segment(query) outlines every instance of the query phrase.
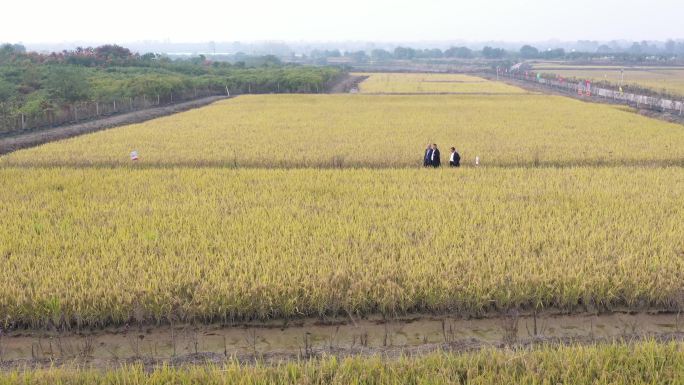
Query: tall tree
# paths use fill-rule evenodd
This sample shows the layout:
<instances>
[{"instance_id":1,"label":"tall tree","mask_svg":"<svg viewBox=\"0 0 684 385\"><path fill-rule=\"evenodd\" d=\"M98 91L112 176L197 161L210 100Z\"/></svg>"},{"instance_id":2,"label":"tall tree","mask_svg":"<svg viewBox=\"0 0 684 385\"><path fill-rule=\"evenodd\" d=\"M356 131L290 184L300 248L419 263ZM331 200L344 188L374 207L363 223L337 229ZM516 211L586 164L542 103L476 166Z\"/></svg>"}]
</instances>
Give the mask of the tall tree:
<instances>
[{"instance_id":1,"label":"tall tree","mask_svg":"<svg viewBox=\"0 0 684 385\"><path fill-rule=\"evenodd\" d=\"M8 101L16 95L16 90L14 86L10 83L1 78L0 79L0 103Z\"/></svg>"},{"instance_id":2,"label":"tall tree","mask_svg":"<svg viewBox=\"0 0 684 385\"><path fill-rule=\"evenodd\" d=\"M487 46L485 46L482 51L482 55L486 58L491 59L497 59L502 58L505 54L505 50L501 48L494 48Z\"/></svg>"},{"instance_id":3,"label":"tall tree","mask_svg":"<svg viewBox=\"0 0 684 385\"><path fill-rule=\"evenodd\" d=\"M536 48L532 46L528 45L523 45L525 46L521 47L520 52L521 57L529 59L531 58L535 58L539 56L539 50Z\"/></svg>"},{"instance_id":4,"label":"tall tree","mask_svg":"<svg viewBox=\"0 0 684 385\"><path fill-rule=\"evenodd\" d=\"M46 83L46 88L52 97L58 100L71 104L80 101L88 99L88 85L87 80L83 77L83 72L71 67L61 66L53 66L49 71Z\"/></svg>"}]
</instances>

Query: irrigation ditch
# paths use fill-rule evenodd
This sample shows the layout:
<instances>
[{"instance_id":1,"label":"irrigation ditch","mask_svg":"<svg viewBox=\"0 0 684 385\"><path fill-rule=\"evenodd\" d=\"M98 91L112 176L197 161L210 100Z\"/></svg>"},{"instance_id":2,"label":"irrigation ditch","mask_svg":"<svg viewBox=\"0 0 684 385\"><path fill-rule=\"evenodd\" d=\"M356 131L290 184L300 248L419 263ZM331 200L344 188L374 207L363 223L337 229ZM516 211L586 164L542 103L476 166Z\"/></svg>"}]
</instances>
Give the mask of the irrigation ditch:
<instances>
[{"instance_id":1,"label":"irrigation ditch","mask_svg":"<svg viewBox=\"0 0 684 385\"><path fill-rule=\"evenodd\" d=\"M117 367L124 363L141 363L151 368L157 365L218 364L231 360L247 363L270 363L333 356L337 357L380 355L388 359L426 354L435 351L466 352L489 348L504 348L521 349L544 344L597 344L617 341L624 342L654 339L660 341L684 341L683 323L679 314L665 313L640 313L618 312L607 314L563 314L559 313L525 314L513 312L491 318L469 319L446 316L417 315L394 319L384 319L378 316L360 320L346 319L311 319L235 325L168 325L164 326L128 325L123 327L63 333L54 331L14 330L0 335L0 368L8 369L74 365L106 368Z\"/></svg>"}]
</instances>

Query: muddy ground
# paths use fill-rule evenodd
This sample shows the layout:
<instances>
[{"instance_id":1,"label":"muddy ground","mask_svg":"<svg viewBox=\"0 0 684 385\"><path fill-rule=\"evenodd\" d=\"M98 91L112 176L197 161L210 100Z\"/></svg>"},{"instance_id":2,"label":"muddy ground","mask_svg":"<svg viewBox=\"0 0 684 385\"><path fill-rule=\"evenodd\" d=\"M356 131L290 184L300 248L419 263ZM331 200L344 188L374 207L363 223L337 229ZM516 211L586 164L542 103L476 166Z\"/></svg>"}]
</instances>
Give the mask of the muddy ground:
<instances>
[{"instance_id":1,"label":"muddy ground","mask_svg":"<svg viewBox=\"0 0 684 385\"><path fill-rule=\"evenodd\" d=\"M452 317L434 317L423 315L390 320L380 318L335 320L324 321L315 319L301 320L291 325L278 320L268 323L233 326L212 325L132 326L102 330L62 333L32 330L15 330L3 335L0 342L0 366L4 369L78 364L104 368L118 366L122 363L139 362L149 366L165 363L173 365L214 363L219 364L231 358L246 362L258 361L268 363L333 355L342 357L380 355L390 359L399 357L420 355L439 350L455 352L466 352L490 347L501 348L507 347L520 348L543 344L587 344L648 339L684 341L684 323L677 314L614 313L601 315L591 314L567 315L560 314L528 315L514 314L496 318L468 319Z\"/></svg>"}]
</instances>

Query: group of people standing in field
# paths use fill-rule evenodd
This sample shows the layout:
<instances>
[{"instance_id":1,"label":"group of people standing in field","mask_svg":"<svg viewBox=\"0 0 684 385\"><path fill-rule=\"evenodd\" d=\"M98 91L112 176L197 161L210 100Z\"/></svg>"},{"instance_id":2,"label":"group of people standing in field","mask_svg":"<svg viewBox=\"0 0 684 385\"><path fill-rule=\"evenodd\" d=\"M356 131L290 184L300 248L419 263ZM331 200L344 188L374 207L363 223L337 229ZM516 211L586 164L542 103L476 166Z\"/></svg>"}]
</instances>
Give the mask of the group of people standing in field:
<instances>
[{"instance_id":1,"label":"group of people standing in field","mask_svg":"<svg viewBox=\"0 0 684 385\"><path fill-rule=\"evenodd\" d=\"M437 144L428 144L428 145L425 151L424 158L423 167L432 167L436 168L441 167L440 149L438 149ZM449 167L460 167L460 162L461 158L459 153L456 151L455 147L451 147L451 151L449 163Z\"/></svg>"}]
</instances>

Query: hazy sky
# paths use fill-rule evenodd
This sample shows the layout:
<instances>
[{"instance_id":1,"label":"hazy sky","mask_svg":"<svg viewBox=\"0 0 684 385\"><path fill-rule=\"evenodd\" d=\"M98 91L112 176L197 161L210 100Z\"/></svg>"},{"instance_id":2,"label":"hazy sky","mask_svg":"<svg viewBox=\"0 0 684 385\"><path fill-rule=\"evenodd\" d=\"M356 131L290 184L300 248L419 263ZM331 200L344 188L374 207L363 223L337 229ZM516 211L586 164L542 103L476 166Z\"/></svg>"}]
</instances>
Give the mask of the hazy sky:
<instances>
[{"instance_id":1,"label":"hazy sky","mask_svg":"<svg viewBox=\"0 0 684 385\"><path fill-rule=\"evenodd\" d=\"M169 39L174 42L281 40L337 41L348 40L383 41L462 40L542 41L551 39L568 40L588 39L595 40L664 40L668 38L684 38L684 0L479 0L458 1L436 0L349 0L335 1L313 0L235 0L218 1L198 0L188 1L126 0L106 1L78 0L5 0L1 6L0 41L31 43L44 42L89 41L120 43L136 41Z\"/></svg>"}]
</instances>

